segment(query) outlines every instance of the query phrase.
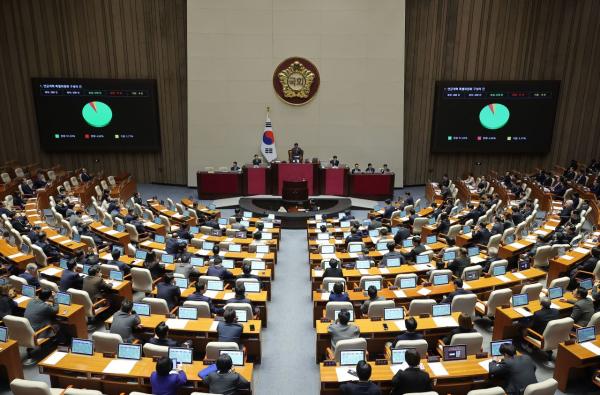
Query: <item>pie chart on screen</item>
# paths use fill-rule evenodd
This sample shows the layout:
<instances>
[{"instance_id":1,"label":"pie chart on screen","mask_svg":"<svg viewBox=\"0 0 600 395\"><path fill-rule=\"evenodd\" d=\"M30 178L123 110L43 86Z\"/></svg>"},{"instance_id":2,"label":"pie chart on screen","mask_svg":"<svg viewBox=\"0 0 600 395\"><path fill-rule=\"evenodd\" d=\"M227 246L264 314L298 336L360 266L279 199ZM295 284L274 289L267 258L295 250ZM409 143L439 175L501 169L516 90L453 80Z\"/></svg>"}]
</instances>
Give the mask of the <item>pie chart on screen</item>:
<instances>
[{"instance_id":1,"label":"pie chart on screen","mask_svg":"<svg viewBox=\"0 0 600 395\"><path fill-rule=\"evenodd\" d=\"M98 101L93 101L85 104L82 110L82 115L84 119L89 125L93 127L100 128L105 126L109 124L112 119L112 111L110 107L106 104L102 102Z\"/></svg>"},{"instance_id":2,"label":"pie chart on screen","mask_svg":"<svg viewBox=\"0 0 600 395\"><path fill-rule=\"evenodd\" d=\"M479 119L482 126L486 128L491 130L495 130L501 128L506 125L510 117L510 113L508 109L505 105L498 103L491 103L482 108L479 114Z\"/></svg>"}]
</instances>

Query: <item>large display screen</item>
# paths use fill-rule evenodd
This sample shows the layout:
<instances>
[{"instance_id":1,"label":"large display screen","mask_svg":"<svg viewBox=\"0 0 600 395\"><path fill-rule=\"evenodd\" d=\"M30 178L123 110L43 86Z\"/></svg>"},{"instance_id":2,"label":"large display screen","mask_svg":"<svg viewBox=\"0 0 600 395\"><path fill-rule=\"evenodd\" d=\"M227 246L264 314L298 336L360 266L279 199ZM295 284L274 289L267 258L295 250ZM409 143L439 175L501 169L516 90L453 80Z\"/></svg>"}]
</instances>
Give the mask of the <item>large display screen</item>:
<instances>
[{"instance_id":1,"label":"large display screen","mask_svg":"<svg viewBox=\"0 0 600 395\"><path fill-rule=\"evenodd\" d=\"M156 84L156 80L88 79L72 79L36 78L32 80L41 147L46 151L156 151L160 149L160 134L158 114Z\"/></svg>"},{"instance_id":2,"label":"large display screen","mask_svg":"<svg viewBox=\"0 0 600 395\"><path fill-rule=\"evenodd\" d=\"M544 153L550 150L555 120L560 81L438 81L436 85L434 113L432 131L431 152L524 153Z\"/></svg>"}]
</instances>

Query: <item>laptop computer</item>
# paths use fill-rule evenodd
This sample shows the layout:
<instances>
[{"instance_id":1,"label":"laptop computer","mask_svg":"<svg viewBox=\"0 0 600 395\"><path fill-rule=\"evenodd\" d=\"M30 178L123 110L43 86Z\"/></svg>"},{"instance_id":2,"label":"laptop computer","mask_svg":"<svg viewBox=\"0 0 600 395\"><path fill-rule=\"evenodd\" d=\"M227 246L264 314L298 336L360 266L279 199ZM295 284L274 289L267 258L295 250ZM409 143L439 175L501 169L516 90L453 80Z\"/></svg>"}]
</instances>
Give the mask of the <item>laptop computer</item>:
<instances>
[{"instance_id":1,"label":"laptop computer","mask_svg":"<svg viewBox=\"0 0 600 395\"><path fill-rule=\"evenodd\" d=\"M259 293L261 289L260 288L260 282L256 281L245 281L244 284L245 291L249 293Z\"/></svg>"},{"instance_id":2,"label":"laptop computer","mask_svg":"<svg viewBox=\"0 0 600 395\"><path fill-rule=\"evenodd\" d=\"M442 260L445 261L451 261L455 259L456 259L456 251L446 251L448 252L444 252Z\"/></svg>"},{"instance_id":3,"label":"laptop computer","mask_svg":"<svg viewBox=\"0 0 600 395\"><path fill-rule=\"evenodd\" d=\"M401 264L400 258L391 258L386 260L386 266L389 267L399 267Z\"/></svg>"},{"instance_id":4,"label":"laptop computer","mask_svg":"<svg viewBox=\"0 0 600 395\"><path fill-rule=\"evenodd\" d=\"M8 331L7 327L1 326L0 327L0 342L4 342L3 343L7 342L8 338Z\"/></svg>"},{"instance_id":5,"label":"laptop computer","mask_svg":"<svg viewBox=\"0 0 600 395\"><path fill-rule=\"evenodd\" d=\"M354 315L354 311L352 310L346 310L349 312L350 316L350 322L353 322L355 318ZM341 310L335 310L334 313L334 320L337 320L338 318L338 316Z\"/></svg>"},{"instance_id":6,"label":"laptop computer","mask_svg":"<svg viewBox=\"0 0 600 395\"><path fill-rule=\"evenodd\" d=\"M197 320L198 318L198 312L196 308L197 307L183 307L183 306L178 308L178 319Z\"/></svg>"},{"instance_id":7,"label":"laptop computer","mask_svg":"<svg viewBox=\"0 0 600 395\"><path fill-rule=\"evenodd\" d=\"M391 364L394 365L402 364L406 363L405 356L407 351L412 349L413 350L412 348L398 348L396 349L391 349Z\"/></svg>"},{"instance_id":8,"label":"laptop computer","mask_svg":"<svg viewBox=\"0 0 600 395\"><path fill-rule=\"evenodd\" d=\"M476 247L469 247L467 250L468 256L471 257L479 255L480 253L479 247L475 246Z\"/></svg>"},{"instance_id":9,"label":"laptop computer","mask_svg":"<svg viewBox=\"0 0 600 395\"><path fill-rule=\"evenodd\" d=\"M169 347L168 356L170 359L174 361L173 364L176 365L180 363L183 364L191 364L193 360L193 350L191 349L180 347Z\"/></svg>"},{"instance_id":10,"label":"laptop computer","mask_svg":"<svg viewBox=\"0 0 600 395\"><path fill-rule=\"evenodd\" d=\"M140 360L142 355L142 344L134 344L122 343L118 345L117 354L117 358L119 359Z\"/></svg>"},{"instance_id":11,"label":"laptop computer","mask_svg":"<svg viewBox=\"0 0 600 395\"><path fill-rule=\"evenodd\" d=\"M208 280L207 283L206 288L207 290L218 291L223 291L224 287L224 284L222 280Z\"/></svg>"},{"instance_id":12,"label":"laptop computer","mask_svg":"<svg viewBox=\"0 0 600 395\"><path fill-rule=\"evenodd\" d=\"M77 338L73 338L71 345L71 353L81 355L92 356L94 352L94 343L90 340Z\"/></svg>"},{"instance_id":13,"label":"laptop computer","mask_svg":"<svg viewBox=\"0 0 600 395\"><path fill-rule=\"evenodd\" d=\"M493 269L492 274L493 276L497 276L504 275L506 272L506 266L495 266Z\"/></svg>"},{"instance_id":14,"label":"laptop computer","mask_svg":"<svg viewBox=\"0 0 600 395\"><path fill-rule=\"evenodd\" d=\"M445 285L449 283L449 275L447 274L437 274L439 275L434 275L433 280L433 285L437 285L435 286L441 285Z\"/></svg>"},{"instance_id":15,"label":"laptop computer","mask_svg":"<svg viewBox=\"0 0 600 395\"><path fill-rule=\"evenodd\" d=\"M426 239L426 244L433 244L437 242L437 236L435 235L428 235Z\"/></svg>"},{"instance_id":16,"label":"laptop computer","mask_svg":"<svg viewBox=\"0 0 600 395\"><path fill-rule=\"evenodd\" d=\"M138 315L143 316L150 316L151 314L151 308L149 304L143 303L133 303L133 308L132 310L136 312Z\"/></svg>"},{"instance_id":17,"label":"laptop computer","mask_svg":"<svg viewBox=\"0 0 600 395\"><path fill-rule=\"evenodd\" d=\"M119 281L123 281L124 276L123 272L122 272L118 270L112 270L109 272L109 276L110 280Z\"/></svg>"},{"instance_id":18,"label":"laptop computer","mask_svg":"<svg viewBox=\"0 0 600 395\"><path fill-rule=\"evenodd\" d=\"M400 307L401 308L384 308L384 320L400 320L404 319L404 309Z\"/></svg>"},{"instance_id":19,"label":"laptop computer","mask_svg":"<svg viewBox=\"0 0 600 395\"><path fill-rule=\"evenodd\" d=\"M242 350L236 351L238 350L220 350L218 355L229 355L232 361L234 367L235 366L243 366L244 364L244 354Z\"/></svg>"},{"instance_id":20,"label":"laptop computer","mask_svg":"<svg viewBox=\"0 0 600 395\"><path fill-rule=\"evenodd\" d=\"M451 304L447 303L441 303L432 306L432 317L436 317L447 316L451 315Z\"/></svg>"},{"instance_id":21,"label":"laptop computer","mask_svg":"<svg viewBox=\"0 0 600 395\"><path fill-rule=\"evenodd\" d=\"M416 258L416 263L419 264L426 264L430 263L431 259L431 258L430 254L424 254L420 255L417 255Z\"/></svg>"},{"instance_id":22,"label":"laptop computer","mask_svg":"<svg viewBox=\"0 0 600 395\"><path fill-rule=\"evenodd\" d=\"M549 299L553 300L554 299L558 299L563 297L564 291L562 287L553 287L548 289L548 295Z\"/></svg>"},{"instance_id":23,"label":"laptop computer","mask_svg":"<svg viewBox=\"0 0 600 395\"><path fill-rule=\"evenodd\" d=\"M351 253L359 253L362 251L362 247L364 247L360 244L350 244L348 248L348 252Z\"/></svg>"},{"instance_id":24,"label":"laptop computer","mask_svg":"<svg viewBox=\"0 0 600 395\"><path fill-rule=\"evenodd\" d=\"M56 301L59 305L63 305L70 306L71 304L71 296L69 293L65 292L57 292L56 297Z\"/></svg>"},{"instance_id":25,"label":"laptop computer","mask_svg":"<svg viewBox=\"0 0 600 395\"><path fill-rule=\"evenodd\" d=\"M401 278L400 281L400 288L402 289L411 288L415 288L416 286L417 278L415 277L409 277L405 278Z\"/></svg>"},{"instance_id":26,"label":"laptop computer","mask_svg":"<svg viewBox=\"0 0 600 395\"><path fill-rule=\"evenodd\" d=\"M592 326L588 327L578 328L576 332L577 337L577 341L578 343L582 343L595 340L596 337L595 328L594 326Z\"/></svg>"},{"instance_id":27,"label":"laptop computer","mask_svg":"<svg viewBox=\"0 0 600 395\"><path fill-rule=\"evenodd\" d=\"M147 255L147 251L141 250L137 250L136 249L135 258L139 260L144 260L145 262Z\"/></svg>"},{"instance_id":28,"label":"laptop computer","mask_svg":"<svg viewBox=\"0 0 600 395\"><path fill-rule=\"evenodd\" d=\"M187 289L189 285L189 281L187 278L175 277L174 280L175 285L179 288L182 289Z\"/></svg>"},{"instance_id":29,"label":"laptop computer","mask_svg":"<svg viewBox=\"0 0 600 395\"><path fill-rule=\"evenodd\" d=\"M412 239L406 239L402 241L402 247L405 248L410 248L414 246Z\"/></svg>"},{"instance_id":30,"label":"laptop computer","mask_svg":"<svg viewBox=\"0 0 600 395\"><path fill-rule=\"evenodd\" d=\"M480 278L480 272L477 270L471 270L469 271L465 271L465 280L468 281L472 281L476 280Z\"/></svg>"},{"instance_id":31,"label":"laptop computer","mask_svg":"<svg viewBox=\"0 0 600 395\"><path fill-rule=\"evenodd\" d=\"M327 232L317 233L317 240L329 240L330 238L330 234Z\"/></svg>"},{"instance_id":32,"label":"laptop computer","mask_svg":"<svg viewBox=\"0 0 600 395\"><path fill-rule=\"evenodd\" d=\"M491 341L490 344L490 353L492 357L497 357L501 356L500 350L500 346L503 344L512 344L512 340L510 339L505 339L503 340Z\"/></svg>"},{"instance_id":33,"label":"laptop computer","mask_svg":"<svg viewBox=\"0 0 600 395\"><path fill-rule=\"evenodd\" d=\"M266 265L265 261L251 261L251 270L256 271L261 271L266 270Z\"/></svg>"},{"instance_id":34,"label":"laptop computer","mask_svg":"<svg viewBox=\"0 0 600 395\"><path fill-rule=\"evenodd\" d=\"M512 306L514 307L518 307L527 305L529 303L528 298L528 294L524 293L522 294L517 294L512 296Z\"/></svg>"},{"instance_id":35,"label":"laptop computer","mask_svg":"<svg viewBox=\"0 0 600 395\"><path fill-rule=\"evenodd\" d=\"M340 366L355 366L360 361L365 360L365 350L345 350L340 352Z\"/></svg>"},{"instance_id":36,"label":"laptop computer","mask_svg":"<svg viewBox=\"0 0 600 395\"><path fill-rule=\"evenodd\" d=\"M371 265L371 262L368 260L356 260L356 261L355 265L356 269L369 269ZM388 262L389 264L389 261Z\"/></svg>"},{"instance_id":37,"label":"laptop computer","mask_svg":"<svg viewBox=\"0 0 600 395\"><path fill-rule=\"evenodd\" d=\"M380 280L367 280L365 281L364 282L364 289L367 290L372 286L374 286L378 291L381 290L382 286L382 281Z\"/></svg>"},{"instance_id":38,"label":"laptop computer","mask_svg":"<svg viewBox=\"0 0 600 395\"><path fill-rule=\"evenodd\" d=\"M246 322L248 321L247 312L246 310L240 309L236 309L235 311L237 319L237 322Z\"/></svg>"},{"instance_id":39,"label":"laptop computer","mask_svg":"<svg viewBox=\"0 0 600 395\"><path fill-rule=\"evenodd\" d=\"M449 361L464 360L467 358L466 345L455 345L451 346L443 346L443 361Z\"/></svg>"},{"instance_id":40,"label":"laptop computer","mask_svg":"<svg viewBox=\"0 0 600 395\"><path fill-rule=\"evenodd\" d=\"M243 247L239 244L230 244L228 247L228 251L231 252L241 252L241 247Z\"/></svg>"}]
</instances>

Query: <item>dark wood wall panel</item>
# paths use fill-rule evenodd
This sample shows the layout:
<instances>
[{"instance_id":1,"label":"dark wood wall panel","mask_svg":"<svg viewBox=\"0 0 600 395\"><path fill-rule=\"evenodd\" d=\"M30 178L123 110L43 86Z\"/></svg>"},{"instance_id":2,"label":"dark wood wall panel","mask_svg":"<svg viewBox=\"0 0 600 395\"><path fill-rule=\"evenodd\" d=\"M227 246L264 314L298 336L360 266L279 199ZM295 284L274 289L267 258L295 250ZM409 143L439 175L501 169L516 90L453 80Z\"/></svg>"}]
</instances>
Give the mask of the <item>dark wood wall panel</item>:
<instances>
[{"instance_id":1,"label":"dark wood wall panel","mask_svg":"<svg viewBox=\"0 0 600 395\"><path fill-rule=\"evenodd\" d=\"M550 166L556 163L565 163L572 158L585 161L600 155L600 0L407 0L406 11L405 150L405 185L422 184L447 172L450 176L460 176L468 170L480 174L492 169L499 170L513 169L528 170L538 166ZM435 80L496 80L557 79L562 81L552 146L548 155L484 154L430 154L430 142Z\"/></svg>"},{"instance_id":2,"label":"dark wood wall panel","mask_svg":"<svg viewBox=\"0 0 600 395\"><path fill-rule=\"evenodd\" d=\"M186 23L186 0L1 0L0 8L0 162L12 159L27 163L38 162L45 166L61 163L69 168L83 166L93 170L102 169L111 174L130 172L140 181L185 184L187 180L187 104ZM157 79L162 148L158 153L113 153L79 154L46 153L40 150L31 85L31 77L137 78Z\"/></svg>"}]
</instances>

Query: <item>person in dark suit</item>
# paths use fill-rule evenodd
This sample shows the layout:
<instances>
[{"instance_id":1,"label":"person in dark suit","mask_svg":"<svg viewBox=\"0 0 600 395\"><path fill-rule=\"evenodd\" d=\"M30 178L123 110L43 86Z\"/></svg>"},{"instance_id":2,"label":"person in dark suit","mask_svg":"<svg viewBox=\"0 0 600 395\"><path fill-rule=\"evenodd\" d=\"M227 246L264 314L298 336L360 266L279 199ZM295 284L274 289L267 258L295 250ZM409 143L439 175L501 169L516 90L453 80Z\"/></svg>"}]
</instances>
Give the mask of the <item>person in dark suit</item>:
<instances>
[{"instance_id":1,"label":"person in dark suit","mask_svg":"<svg viewBox=\"0 0 600 395\"><path fill-rule=\"evenodd\" d=\"M170 347L178 347L178 342L168 337L169 332L169 328L164 321L158 324L155 328L154 332L155 336L149 339L149 343L156 345Z\"/></svg>"},{"instance_id":2,"label":"person in dark suit","mask_svg":"<svg viewBox=\"0 0 600 395\"><path fill-rule=\"evenodd\" d=\"M298 143L294 143L294 145L292 149L291 150L291 158L292 162L299 162L302 160L304 151L299 147Z\"/></svg>"},{"instance_id":3,"label":"person in dark suit","mask_svg":"<svg viewBox=\"0 0 600 395\"><path fill-rule=\"evenodd\" d=\"M448 294L442 301L442 303L447 303L451 304L455 296L463 295L468 294L472 294L472 291L463 289L463 279L459 278L454 279L455 291Z\"/></svg>"},{"instance_id":4,"label":"person in dark suit","mask_svg":"<svg viewBox=\"0 0 600 395\"><path fill-rule=\"evenodd\" d=\"M392 379L392 389L389 395L399 395L414 392L424 392L431 391L432 389L431 381L428 373L419 368L421 356L415 349L408 349L405 354L405 360L409 367L405 370L399 370Z\"/></svg>"},{"instance_id":5,"label":"person in dark suit","mask_svg":"<svg viewBox=\"0 0 600 395\"><path fill-rule=\"evenodd\" d=\"M396 211L396 208L393 204L392 206L392 202L390 199L386 199L388 200L385 200L385 204L384 211L382 215L383 218L389 219L394 211ZM356 163L355 167L357 165Z\"/></svg>"},{"instance_id":6,"label":"person in dark suit","mask_svg":"<svg viewBox=\"0 0 600 395\"><path fill-rule=\"evenodd\" d=\"M40 173L38 173L36 177L33 181L33 185L34 189L40 189L44 188L47 184L43 177L43 175L40 171Z\"/></svg>"},{"instance_id":7,"label":"person in dark suit","mask_svg":"<svg viewBox=\"0 0 600 395\"><path fill-rule=\"evenodd\" d=\"M35 191L28 185L25 179L23 179L20 185L21 187L22 193L27 197L31 197L35 195Z\"/></svg>"},{"instance_id":8,"label":"person in dark suit","mask_svg":"<svg viewBox=\"0 0 600 395\"><path fill-rule=\"evenodd\" d=\"M329 267L325 269L324 273L323 274L323 278L328 277L343 277L343 274L342 269L339 268L337 259L333 258L329 260Z\"/></svg>"},{"instance_id":9,"label":"person in dark suit","mask_svg":"<svg viewBox=\"0 0 600 395\"><path fill-rule=\"evenodd\" d=\"M550 192L554 195L558 197L563 197L566 191L565 180L562 176L557 184L552 187Z\"/></svg>"},{"instance_id":10,"label":"person in dark suit","mask_svg":"<svg viewBox=\"0 0 600 395\"><path fill-rule=\"evenodd\" d=\"M560 224L559 226L569 221L571 214L573 210L574 204L572 200L565 200L567 201L563 202L563 206L559 214L560 220Z\"/></svg>"},{"instance_id":11,"label":"person in dark suit","mask_svg":"<svg viewBox=\"0 0 600 395\"><path fill-rule=\"evenodd\" d=\"M111 265L118 267L119 271L123 272L125 276L130 273L131 269L129 265L119 260L121 256L121 250L119 249L114 249L111 253L112 260L107 263Z\"/></svg>"},{"instance_id":12,"label":"person in dark suit","mask_svg":"<svg viewBox=\"0 0 600 395\"><path fill-rule=\"evenodd\" d=\"M56 330L59 326L53 326L54 320L58 312L59 307L57 303L51 299L52 295L52 291L48 289L42 289L36 298L32 299L27 306L24 313L24 318L28 319L33 330L37 331L50 324ZM42 337L49 337L51 332L48 330L40 336Z\"/></svg>"},{"instance_id":13,"label":"person in dark suit","mask_svg":"<svg viewBox=\"0 0 600 395\"><path fill-rule=\"evenodd\" d=\"M350 235L347 236L345 240L346 245L347 244L351 242L362 242L362 235L358 233L358 228L354 227L353 226L350 230Z\"/></svg>"},{"instance_id":14,"label":"person in dark suit","mask_svg":"<svg viewBox=\"0 0 600 395\"><path fill-rule=\"evenodd\" d=\"M378 296L378 292L376 287L372 285L368 287L367 291L369 298L362 303L361 308L361 312L364 318L365 317L366 317L368 313L369 307L372 302L385 300L385 298L380 296Z\"/></svg>"},{"instance_id":15,"label":"person in dark suit","mask_svg":"<svg viewBox=\"0 0 600 395\"><path fill-rule=\"evenodd\" d=\"M255 166L260 166L262 162L263 161L259 158L258 154L255 154L252 161L252 165Z\"/></svg>"},{"instance_id":16,"label":"person in dark suit","mask_svg":"<svg viewBox=\"0 0 600 395\"><path fill-rule=\"evenodd\" d=\"M241 169L238 165L238 164L235 160L232 164L231 168L230 166L230 171L240 171Z\"/></svg>"},{"instance_id":17,"label":"person in dark suit","mask_svg":"<svg viewBox=\"0 0 600 395\"><path fill-rule=\"evenodd\" d=\"M420 340L424 338L422 333L417 332L417 321L413 317L409 317L405 322L406 331L397 336L396 337L393 342L394 346L398 341L405 340Z\"/></svg>"},{"instance_id":18,"label":"person in dark suit","mask_svg":"<svg viewBox=\"0 0 600 395\"><path fill-rule=\"evenodd\" d=\"M365 168L365 173L372 174L374 174L376 170L375 169L372 164L373 163L368 163L366 169Z\"/></svg>"},{"instance_id":19,"label":"person in dark suit","mask_svg":"<svg viewBox=\"0 0 600 395\"><path fill-rule=\"evenodd\" d=\"M387 261L390 259L398 258L400 260L400 264L404 264L406 259L404 257L401 253L395 251L395 242L391 241L387 243L388 252L383 256L383 257L379 264L379 267L387 267Z\"/></svg>"},{"instance_id":20,"label":"person in dark suit","mask_svg":"<svg viewBox=\"0 0 600 395\"><path fill-rule=\"evenodd\" d=\"M483 223L476 225L475 229L472 233L472 240L471 238L472 243L486 245L489 241L491 234L484 223Z\"/></svg>"},{"instance_id":21,"label":"person in dark suit","mask_svg":"<svg viewBox=\"0 0 600 395\"><path fill-rule=\"evenodd\" d=\"M28 285L35 286L33 287L39 288L40 286L39 278L38 273L38 268L36 264L34 263L28 263L26 266L26 270L18 276L26 280Z\"/></svg>"},{"instance_id":22,"label":"person in dark suit","mask_svg":"<svg viewBox=\"0 0 600 395\"><path fill-rule=\"evenodd\" d=\"M342 395L381 395L381 390L378 385L370 381L372 370L371 366L365 361L361 359L356 366L356 374L359 380L357 381L347 382L340 384L340 391Z\"/></svg>"},{"instance_id":23,"label":"person in dark suit","mask_svg":"<svg viewBox=\"0 0 600 395\"><path fill-rule=\"evenodd\" d=\"M188 296L187 299L189 301L200 301L207 302L209 306L211 313L216 314L223 314L223 309L214 305L211 298L205 295L205 283L203 282L197 281L195 287L195 292Z\"/></svg>"},{"instance_id":24,"label":"person in dark suit","mask_svg":"<svg viewBox=\"0 0 600 395\"><path fill-rule=\"evenodd\" d=\"M65 292L70 288L81 290L83 286L83 277L78 274L75 269L77 263L75 259L72 259L67 262L67 269L63 270L59 284L59 289L64 292Z\"/></svg>"},{"instance_id":25,"label":"person in dark suit","mask_svg":"<svg viewBox=\"0 0 600 395\"><path fill-rule=\"evenodd\" d=\"M396 244L401 245L402 245L403 240L408 239L411 235L411 233L409 229L404 227L399 227L398 230L394 236L394 240Z\"/></svg>"},{"instance_id":26,"label":"person in dark suit","mask_svg":"<svg viewBox=\"0 0 600 395\"><path fill-rule=\"evenodd\" d=\"M502 234L504 230L504 226L502 222L502 220L499 216L495 216L493 220L493 223L491 231L491 235Z\"/></svg>"},{"instance_id":27,"label":"person in dark suit","mask_svg":"<svg viewBox=\"0 0 600 395\"><path fill-rule=\"evenodd\" d=\"M414 247L411 250L411 251L405 254L402 254L407 261L411 262L415 262L417 255L421 254L427 250L425 246L421 244L421 238L418 236L414 236L412 239Z\"/></svg>"},{"instance_id":28,"label":"person in dark suit","mask_svg":"<svg viewBox=\"0 0 600 395\"><path fill-rule=\"evenodd\" d=\"M359 167L359 164L357 163L356 162L354 166L351 170L351 174L357 174L361 173L361 171Z\"/></svg>"},{"instance_id":29,"label":"person in dark suit","mask_svg":"<svg viewBox=\"0 0 600 395\"><path fill-rule=\"evenodd\" d=\"M575 264L569 272L570 282L569 289L575 289L577 285L576 275L578 271L593 272L600 258L600 247L593 247L591 250L591 256L579 263Z\"/></svg>"},{"instance_id":30,"label":"person in dark suit","mask_svg":"<svg viewBox=\"0 0 600 395\"><path fill-rule=\"evenodd\" d=\"M329 301L350 301L348 294L344 291L344 286L342 282L338 282L334 284L333 288L333 292L330 293L329 297Z\"/></svg>"},{"instance_id":31,"label":"person in dark suit","mask_svg":"<svg viewBox=\"0 0 600 395\"><path fill-rule=\"evenodd\" d=\"M217 326L217 333L219 342L234 342L240 344L241 336L243 332L243 327L237 321L237 317L234 309L230 309L225 311L223 315L225 321L220 321Z\"/></svg>"},{"instance_id":32,"label":"person in dark suit","mask_svg":"<svg viewBox=\"0 0 600 395\"><path fill-rule=\"evenodd\" d=\"M538 382L535 373L536 367L530 356L524 354L516 355L516 349L514 345L510 344L502 344L499 350L504 358L499 362L494 360L490 362L489 367L490 377L497 378L506 380L502 386L508 395L517 395L522 394L525 388L529 385Z\"/></svg>"},{"instance_id":33,"label":"person in dark suit","mask_svg":"<svg viewBox=\"0 0 600 395\"><path fill-rule=\"evenodd\" d=\"M442 176L442 180L439 183L440 188L441 186L448 187L450 182L449 178L447 174L445 174Z\"/></svg>"},{"instance_id":34,"label":"person in dark suit","mask_svg":"<svg viewBox=\"0 0 600 395\"><path fill-rule=\"evenodd\" d=\"M140 319L136 312L132 311L133 303L127 299L123 299L120 310L114 314L110 329L110 333L119 334L124 342L128 343L134 340L133 332L140 324Z\"/></svg>"},{"instance_id":35,"label":"person in dark suit","mask_svg":"<svg viewBox=\"0 0 600 395\"><path fill-rule=\"evenodd\" d=\"M469 315L461 314L458 319L458 327L451 330L449 334L443 338L443 344L449 345L451 342L454 335L466 333L473 333L477 331L474 329L472 320Z\"/></svg>"},{"instance_id":36,"label":"person in dark suit","mask_svg":"<svg viewBox=\"0 0 600 395\"><path fill-rule=\"evenodd\" d=\"M447 234L449 230L450 226L450 221L447 213L444 212L440 214L440 219L437 230L438 230L438 233L445 234Z\"/></svg>"},{"instance_id":37,"label":"person in dark suit","mask_svg":"<svg viewBox=\"0 0 600 395\"><path fill-rule=\"evenodd\" d=\"M88 274L83 280L83 284L82 289L87 292L93 304L106 293L111 290L112 286L104 281L100 275L100 270L98 265L94 265L89 269Z\"/></svg>"},{"instance_id":38,"label":"person in dark suit","mask_svg":"<svg viewBox=\"0 0 600 395\"><path fill-rule=\"evenodd\" d=\"M230 356L226 354L223 354L218 357L215 364L217 368L217 371L210 373L204 380L208 386L210 393L229 395L237 394L239 390L250 388L250 383L239 373L233 370L232 369L232 360Z\"/></svg>"},{"instance_id":39,"label":"person in dark suit","mask_svg":"<svg viewBox=\"0 0 600 395\"><path fill-rule=\"evenodd\" d=\"M457 257L448 265L448 269L453 271L454 276L461 278L463 272L466 267L470 266L470 260L467 255L467 251L465 248L461 248Z\"/></svg>"},{"instance_id":40,"label":"person in dark suit","mask_svg":"<svg viewBox=\"0 0 600 395\"><path fill-rule=\"evenodd\" d=\"M144 262L144 268L149 270L153 279L156 279L163 276L166 272L165 269L164 264L162 264L158 261L156 253L153 251L147 252L146 258Z\"/></svg>"},{"instance_id":41,"label":"person in dark suit","mask_svg":"<svg viewBox=\"0 0 600 395\"><path fill-rule=\"evenodd\" d=\"M89 175L86 169L84 167L81 171L80 175L80 179L84 182L88 182L88 181L92 180L93 177Z\"/></svg>"},{"instance_id":42,"label":"person in dark suit","mask_svg":"<svg viewBox=\"0 0 600 395\"><path fill-rule=\"evenodd\" d=\"M60 253L57 247L54 246L47 242L47 236L45 232L40 232L38 240L36 244L38 246L42 249L46 256L49 262L53 263L58 261L60 257Z\"/></svg>"},{"instance_id":43,"label":"person in dark suit","mask_svg":"<svg viewBox=\"0 0 600 395\"><path fill-rule=\"evenodd\" d=\"M546 297L542 297L540 300L541 309L535 312L532 317L531 324L531 329L538 333L542 334L550 321L561 318L558 310L551 307L551 300Z\"/></svg>"},{"instance_id":44,"label":"person in dark suit","mask_svg":"<svg viewBox=\"0 0 600 395\"><path fill-rule=\"evenodd\" d=\"M245 291L245 286L243 283L239 283L237 284L236 284L234 289L235 293L234 297L226 301L226 304L233 303L243 303L250 304L252 307L252 303L250 299L246 298Z\"/></svg>"},{"instance_id":45,"label":"person in dark suit","mask_svg":"<svg viewBox=\"0 0 600 395\"><path fill-rule=\"evenodd\" d=\"M575 292L575 299L568 299L564 301L574 305L572 312L570 317L573 319L575 324L583 327L587 326L589 322L591 317L594 313L594 304L591 299L587 298L588 294L587 290L582 288L578 288Z\"/></svg>"},{"instance_id":46,"label":"person in dark suit","mask_svg":"<svg viewBox=\"0 0 600 395\"><path fill-rule=\"evenodd\" d=\"M242 274L236 278L241 279L254 279L258 280L260 285L260 277L257 275L252 274L252 267L250 263L247 262L243 264L242 269Z\"/></svg>"},{"instance_id":47,"label":"person in dark suit","mask_svg":"<svg viewBox=\"0 0 600 395\"><path fill-rule=\"evenodd\" d=\"M163 282L158 284L157 285L157 292L156 297L159 298L164 299L167 303L169 310L171 310L178 305L181 296L181 292L180 288L173 284L174 279L172 273L166 273L163 278Z\"/></svg>"},{"instance_id":48,"label":"person in dark suit","mask_svg":"<svg viewBox=\"0 0 600 395\"><path fill-rule=\"evenodd\" d=\"M337 156L335 154L329 163L331 167L339 167L340 163Z\"/></svg>"},{"instance_id":49,"label":"person in dark suit","mask_svg":"<svg viewBox=\"0 0 600 395\"><path fill-rule=\"evenodd\" d=\"M0 321L7 315L16 315L18 311L18 305L13 299L16 294L12 286L7 284L0 286Z\"/></svg>"},{"instance_id":50,"label":"person in dark suit","mask_svg":"<svg viewBox=\"0 0 600 395\"><path fill-rule=\"evenodd\" d=\"M350 312L346 309L342 309L338 314L337 320L333 323L328 326L328 332L330 335L332 348L335 349L336 344L340 340L345 340L357 338L360 336L360 328L350 322Z\"/></svg>"},{"instance_id":51,"label":"person in dark suit","mask_svg":"<svg viewBox=\"0 0 600 395\"><path fill-rule=\"evenodd\" d=\"M379 172L382 174L389 173L391 172L391 168L390 170L387 164L383 164L383 166L384 167L380 168Z\"/></svg>"},{"instance_id":52,"label":"person in dark suit","mask_svg":"<svg viewBox=\"0 0 600 395\"><path fill-rule=\"evenodd\" d=\"M177 238L182 239L189 241L193 238L192 234L190 232L190 227L188 223L184 223L180 225L180 229L174 234Z\"/></svg>"},{"instance_id":53,"label":"person in dark suit","mask_svg":"<svg viewBox=\"0 0 600 395\"><path fill-rule=\"evenodd\" d=\"M3 215L5 215L10 218L14 217L15 213L4 206L4 202L2 201L0 201L0 216Z\"/></svg>"},{"instance_id":54,"label":"person in dark suit","mask_svg":"<svg viewBox=\"0 0 600 395\"><path fill-rule=\"evenodd\" d=\"M218 277L223 280L231 279L235 276L226 268L222 267L222 260L220 256L215 256L213 260L213 264L208 268L206 275L209 276L213 276Z\"/></svg>"}]
</instances>

